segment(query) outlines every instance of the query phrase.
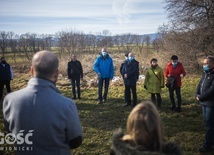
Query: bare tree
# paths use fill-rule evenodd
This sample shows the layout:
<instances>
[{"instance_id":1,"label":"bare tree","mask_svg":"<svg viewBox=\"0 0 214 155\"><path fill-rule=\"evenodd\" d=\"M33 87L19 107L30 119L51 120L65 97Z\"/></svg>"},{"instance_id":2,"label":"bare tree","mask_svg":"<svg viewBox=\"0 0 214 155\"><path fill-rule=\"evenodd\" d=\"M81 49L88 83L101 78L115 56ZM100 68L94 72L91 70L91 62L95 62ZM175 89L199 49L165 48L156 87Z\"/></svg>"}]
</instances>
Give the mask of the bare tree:
<instances>
[{"instance_id":1,"label":"bare tree","mask_svg":"<svg viewBox=\"0 0 214 155\"><path fill-rule=\"evenodd\" d=\"M18 50L20 53L24 53L28 61L29 60L31 59L31 54L28 49L30 48L28 48L29 46L29 39L28 41L29 37L29 34L28 33L20 35L20 37L18 43Z\"/></svg>"},{"instance_id":2,"label":"bare tree","mask_svg":"<svg viewBox=\"0 0 214 155\"><path fill-rule=\"evenodd\" d=\"M147 51L148 52L151 38L150 37L149 35L143 35L143 41L146 45Z\"/></svg>"},{"instance_id":3,"label":"bare tree","mask_svg":"<svg viewBox=\"0 0 214 155\"><path fill-rule=\"evenodd\" d=\"M4 31L1 31L0 34L0 46L2 53L3 57L5 55L6 49L8 45L6 44L8 44L7 41L8 37L8 33Z\"/></svg>"},{"instance_id":4,"label":"bare tree","mask_svg":"<svg viewBox=\"0 0 214 155\"><path fill-rule=\"evenodd\" d=\"M113 40L114 44L117 48L118 52L120 52L121 44L121 36L120 35L116 35L116 37L115 35Z\"/></svg>"},{"instance_id":5,"label":"bare tree","mask_svg":"<svg viewBox=\"0 0 214 155\"><path fill-rule=\"evenodd\" d=\"M132 51L134 42L133 35L129 33L121 35L121 39L122 45L125 51L127 52L131 52Z\"/></svg>"},{"instance_id":6,"label":"bare tree","mask_svg":"<svg viewBox=\"0 0 214 155\"><path fill-rule=\"evenodd\" d=\"M142 54L144 43L142 39L142 35L133 35L133 39L134 45L135 43L140 52L140 54Z\"/></svg>"},{"instance_id":7,"label":"bare tree","mask_svg":"<svg viewBox=\"0 0 214 155\"><path fill-rule=\"evenodd\" d=\"M212 0L165 0L166 4L166 9L168 13L168 16L170 20L170 31L172 31L168 34L176 34L176 36L181 36L182 34L183 38L180 37L181 40L176 43L180 44L180 42L182 42L183 47L185 42L193 51L197 51L199 48L204 54L205 55L210 54L214 54L214 34L214 1Z\"/></svg>"},{"instance_id":8,"label":"bare tree","mask_svg":"<svg viewBox=\"0 0 214 155\"><path fill-rule=\"evenodd\" d=\"M19 36L17 35L13 32L8 32L8 39L9 43L8 41L8 47L10 47L11 51L13 54L13 59L16 64L16 54L18 51L17 46L18 48L18 42Z\"/></svg>"}]
</instances>

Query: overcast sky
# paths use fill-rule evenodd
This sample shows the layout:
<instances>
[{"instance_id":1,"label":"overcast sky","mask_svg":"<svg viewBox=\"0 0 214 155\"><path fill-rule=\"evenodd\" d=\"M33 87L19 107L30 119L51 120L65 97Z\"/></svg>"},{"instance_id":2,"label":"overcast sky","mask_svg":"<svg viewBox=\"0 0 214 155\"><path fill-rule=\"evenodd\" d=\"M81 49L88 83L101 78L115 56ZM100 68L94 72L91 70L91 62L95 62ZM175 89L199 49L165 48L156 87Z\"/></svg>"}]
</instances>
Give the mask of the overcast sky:
<instances>
[{"instance_id":1,"label":"overcast sky","mask_svg":"<svg viewBox=\"0 0 214 155\"><path fill-rule=\"evenodd\" d=\"M164 9L164 5L163 0L0 0L0 31L12 31L18 34L23 34L28 32L32 33L45 34L53 34L60 31L69 31L71 30L85 33L86 34L96 34L105 30L109 30L112 35L128 33L137 34L147 34L156 33L159 26L167 23L166 13Z\"/></svg>"}]
</instances>

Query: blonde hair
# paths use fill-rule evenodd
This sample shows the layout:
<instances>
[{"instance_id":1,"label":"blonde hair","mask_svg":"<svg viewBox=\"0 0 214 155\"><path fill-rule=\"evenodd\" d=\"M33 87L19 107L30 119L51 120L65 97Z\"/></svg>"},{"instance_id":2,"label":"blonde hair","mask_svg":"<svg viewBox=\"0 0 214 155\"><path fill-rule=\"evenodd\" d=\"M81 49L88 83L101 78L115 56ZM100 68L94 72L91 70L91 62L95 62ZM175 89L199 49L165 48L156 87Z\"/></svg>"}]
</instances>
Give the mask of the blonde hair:
<instances>
[{"instance_id":1,"label":"blonde hair","mask_svg":"<svg viewBox=\"0 0 214 155\"><path fill-rule=\"evenodd\" d=\"M148 101L147 101L137 105L131 112L128 117L127 124L127 132L132 140L136 145L139 145L144 147L148 147L155 151L160 151L162 150L161 143L162 143L164 139L163 132L163 128L159 114L156 108L152 102Z\"/></svg>"}]
</instances>

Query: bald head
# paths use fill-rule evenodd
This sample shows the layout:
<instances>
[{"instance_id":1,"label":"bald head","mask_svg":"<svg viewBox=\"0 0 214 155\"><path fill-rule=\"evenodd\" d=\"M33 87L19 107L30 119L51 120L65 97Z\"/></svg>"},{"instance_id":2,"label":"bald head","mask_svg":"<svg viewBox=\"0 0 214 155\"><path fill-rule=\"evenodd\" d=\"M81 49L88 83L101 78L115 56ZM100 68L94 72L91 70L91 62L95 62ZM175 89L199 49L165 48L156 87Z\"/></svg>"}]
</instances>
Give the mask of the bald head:
<instances>
[{"instance_id":1,"label":"bald head","mask_svg":"<svg viewBox=\"0 0 214 155\"><path fill-rule=\"evenodd\" d=\"M55 54L49 51L38 51L33 57L32 62L33 76L36 77L48 79L53 81L53 79L57 71L57 77L58 75L58 59Z\"/></svg>"}]
</instances>

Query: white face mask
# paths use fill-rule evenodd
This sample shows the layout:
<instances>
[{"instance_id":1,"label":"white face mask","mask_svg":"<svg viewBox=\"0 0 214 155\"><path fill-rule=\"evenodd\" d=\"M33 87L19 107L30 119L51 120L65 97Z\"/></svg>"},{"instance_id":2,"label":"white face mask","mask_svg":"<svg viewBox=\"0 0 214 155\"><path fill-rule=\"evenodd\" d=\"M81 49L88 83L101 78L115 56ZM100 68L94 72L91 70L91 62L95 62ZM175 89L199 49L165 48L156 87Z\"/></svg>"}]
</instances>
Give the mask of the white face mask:
<instances>
[{"instance_id":1,"label":"white face mask","mask_svg":"<svg viewBox=\"0 0 214 155\"><path fill-rule=\"evenodd\" d=\"M105 52L104 50L102 53L103 56L106 56L107 54L106 50Z\"/></svg>"}]
</instances>

